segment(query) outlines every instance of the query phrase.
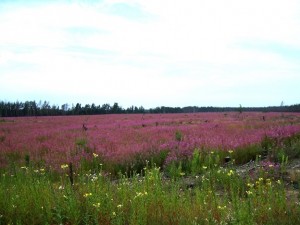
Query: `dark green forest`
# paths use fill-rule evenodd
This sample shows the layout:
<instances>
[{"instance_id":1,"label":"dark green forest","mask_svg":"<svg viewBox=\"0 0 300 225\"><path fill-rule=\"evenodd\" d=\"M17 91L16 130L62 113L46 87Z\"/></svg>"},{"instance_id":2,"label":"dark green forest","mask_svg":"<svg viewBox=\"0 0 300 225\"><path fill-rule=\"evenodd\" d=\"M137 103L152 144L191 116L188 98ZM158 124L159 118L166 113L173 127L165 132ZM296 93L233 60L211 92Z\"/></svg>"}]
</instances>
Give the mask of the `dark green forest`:
<instances>
[{"instance_id":1,"label":"dark green forest","mask_svg":"<svg viewBox=\"0 0 300 225\"><path fill-rule=\"evenodd\" d=\"M82 105L79 103L70 105L66 103L60 106L56 105L52 105L47 101L39 101L11 102L0 101L0 117L8 117L31 116L46 116L69 115L88 115L111 114L126 114L149 113L186 113L209 112L280 112L300 112L300 104L297 104L288 106L284 106L252 107L242 107L241 105L238 107L211 107L213 106L205 107L192 106L184 107L168 107L162 106L154 108L146 109L142 106L133 106L126 108L124 108L117 103L111 105L107 103L102 105L88 104Z\"/></svg>"}]
</instances>

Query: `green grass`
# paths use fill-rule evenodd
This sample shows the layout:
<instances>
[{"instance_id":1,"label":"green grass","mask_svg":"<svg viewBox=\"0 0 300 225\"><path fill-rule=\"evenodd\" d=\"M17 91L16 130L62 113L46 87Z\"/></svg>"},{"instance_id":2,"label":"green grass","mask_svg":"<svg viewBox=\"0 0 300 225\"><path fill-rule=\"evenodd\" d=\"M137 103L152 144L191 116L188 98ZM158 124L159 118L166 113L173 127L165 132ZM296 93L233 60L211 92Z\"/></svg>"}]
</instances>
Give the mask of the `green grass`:
<instances>
[{"instance_id":1,"label":"green grass","mask_svg":"<svg viewBox=\"0 0 300 225\"><path fill-rule=\"evenodd\" d=\"M154 163L158 162L162 165L161 159L165 159L166 153L152 160L140 162L137 170L120 170L118 175L107 170L116 171L117 165L105 165L99 156L95 154L92 161L83 161L77 169L74 165L70 174L70 164L61 165L61 171L54 171L30 160L26 155L23 166L13 162L13 159L20 159L14 155L10 156L11 163L9 167L0 171L0 224L132 224L168 224L172 225L197 224L300 224L300 216L299 191L287 189L286 182L282 176L287 157L292 155L296 157L298 153L291 150L299 148L299 136L279 141L267 140L261 145L252 146L232 152L195 150L192 158L172 163L162 169ZM281 161L282 165L275 175L274 171L263 169L256 171L255 176L239 176L236 163L243 163L244 157L248 159L256 159L257 163L262 159L258 156L267 148L268 154L276 155L274 161ZM224 164L224 159L228 155L231 159L230 163Z\"/></svg>"},{"instance_id":2,"label":"green grass","mask_svg":"<svg viewBox=\"0 0 300 225\"><path fill-rule=\"evenodd\" d=\"M165 179L159 168L153 167L144 168L144 177L134 173L130 178L120 174L119 180L112 180L101 171L97 173L84 173L74 175L74 185L70 184L67 166L59 176L60 180L54 179L50 171L46 171L42 168L18 168L14 174L2 173L0 183L0 224L300 224L300 207L297 201L286 200L286 191L282 180L276 180L262 176L255 180L240 178L234 169L218 167L206 168L199 175L187 177L183 175L181 179ZM193 187L187 186L186 178L194 179Z\"/></svg>"}]
</instances>

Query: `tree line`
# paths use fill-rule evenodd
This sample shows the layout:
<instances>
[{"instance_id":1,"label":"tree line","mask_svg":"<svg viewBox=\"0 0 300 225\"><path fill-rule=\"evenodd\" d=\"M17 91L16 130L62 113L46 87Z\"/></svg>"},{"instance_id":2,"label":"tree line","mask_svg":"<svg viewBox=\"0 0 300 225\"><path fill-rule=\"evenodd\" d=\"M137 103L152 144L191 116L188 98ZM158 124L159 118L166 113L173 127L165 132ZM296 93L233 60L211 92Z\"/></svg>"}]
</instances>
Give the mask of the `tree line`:
<instances>
[{"instance_id":1,"label":"tree line","mask_svg":"<svg viewBox=\"0 0 300 225\"><path fill-rule=\"evenodd\" d=\"M109 114L132 113L145 113L146 111L142 106L138 107L132 106L126 109L122 108L117 102L112 105L107 103L102 105L88 104L84 105L84 106L79 103L74 105L64 104L60 106L56 105L52 105L47 101L41 102L32 101L18 102L20 101L12 102L8 102L0 101L0 116L5 117L31 116L46 116L69 115L86 115Z\"/></svg>"},{"instance_id":2,"label":"tree line","mask_svg":"<svg viewBox=\"0 0 300 225\"><path fill-rule=\"evenodd\" d=\"M47 101L41 102L32 101L18 102L20 101L12 102L8 102L0 101L0 117L8 117L31 116L46 116L69 115L87 115L110 114L127 114L150 113L186 113L209 112L231 112L235 111L240 113L245 112L257 111L262 112L300 112L300 104L285 106L253 107L242 107L241 105L238 107L199 107L195 106L181 107L167 107L163 106L154 108L146 109L142 106L138 107L137 106L133 106L126 108L121 107L117 102L112 105L107 103L102 105L88 104L82 105L79 103L70 105L66 103L60 106L56 105L52 105Z\"/></svg>"}]
</instances>

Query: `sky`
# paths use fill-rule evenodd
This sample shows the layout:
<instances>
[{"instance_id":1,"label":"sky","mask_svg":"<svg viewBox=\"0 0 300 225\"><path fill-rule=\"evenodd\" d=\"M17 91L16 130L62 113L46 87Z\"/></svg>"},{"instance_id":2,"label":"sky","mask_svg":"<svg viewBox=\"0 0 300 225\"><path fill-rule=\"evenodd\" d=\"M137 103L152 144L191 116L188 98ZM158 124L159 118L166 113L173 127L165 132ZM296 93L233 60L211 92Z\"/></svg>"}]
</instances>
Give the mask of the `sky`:
<instances>
[{"instance_id":1,"label":"sky","mask_svg":"<svg viewBox=\"0 0 300 225\"><path fill-rule=\"evenodd\" d=\"M112 105L115 101L124 108L134 105L149 108L160 106L180 107L189 106L230 106L237 107L241 105L246 107L259 106L279 106L283 101L285 105L300 104L300 0L253 0L249 1L233 0L106 0L99 1L93 0L78 1L64 0L59 1L9 0L0 0L0 101L8 101L45 100L55 105L82 103L101 105L107 103Z\"/></svg>"}]
</instances>

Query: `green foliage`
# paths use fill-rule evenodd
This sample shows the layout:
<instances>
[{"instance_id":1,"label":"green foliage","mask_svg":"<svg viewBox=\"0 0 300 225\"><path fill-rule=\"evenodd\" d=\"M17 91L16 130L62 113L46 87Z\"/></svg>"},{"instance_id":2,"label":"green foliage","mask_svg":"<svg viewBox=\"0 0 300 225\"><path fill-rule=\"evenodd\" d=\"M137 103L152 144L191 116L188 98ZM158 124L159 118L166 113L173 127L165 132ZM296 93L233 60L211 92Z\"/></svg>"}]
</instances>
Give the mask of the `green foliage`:
<instances>
[{"instance_id":1,"label":"green foliage","mask_svg":"<svg viewBox=\"0 0 300 225\"><path fill-rule=\"evenodd\" d=\"M109 173L112 177L117 177L120 173L122 174L126 174L130 178L133 174L138 173L143 174L144 172L144 168L148 167L149 165L158 167L159 168L163 168L166 159L168 154L168 150L162 150L158 152L154 152L147 154L143 154L137 153L130 158L121 162L112 162L106 161L99 156L98 160L99 159L102 163L101 164L101 168ZM85 161L88 166L90 162L89 160L85 160Z\"/></svg>"},{"instance_id":2,"label":"green foliage","mask_svg":"<svg viewBox=\"0 0 300 225\"><path fill-rule=\"evenodd\" d=\"M262 141L261 143L261 147L266 151L268 151L274 147L276 143L275 143L274 139L271 138L267 136L265 136Z\"/></svg>"},{"instance_id":3,"label":"green foliage","mask_svg":"<svg viewBox=\"0 0 300 225\"><path fill-rule=\"evenodd\" d=\"M156 166L160 168L163 168L164 165L169 152L168 150L162 150L157 153L151 154L151 161L150 159L151 164Z\"/></svg>"},{"instance_id":4,"label":"green foliage","mask_svg":"<svg viewBox=\"0 0 300 225\"><path fill-rule=\"evenodd\" d=\"M24 156L25 162L25 164L28 168L30 164L30 155L29 154L25 154L25 158Z\"/></svg>"},{"instance_id":5,"label":"green foliage","mask_svg":"<svg viewBox=\"0 0 300 225\"><path fill-rule=\"evenodd\" d=\"M201 156L201 151L200 153L199 149L195 149L195 152L194 150L191 162L191 174L194 175L199 174L202 170L202 168L201 163L202 165L201 159L202 161Z\"/></svg>"},{"instance_id":6,"label":"green foliage","mask_svg":"<svg viewBox=\"0 0 300 225\"><path fill-rule=\"evenodd\" d=\"M183 171L182 167L182 163L181 161L179 162L173 162L170 164L168 166L166 170L171 179L176 180L181 177L185 175L185 173Z\"/></svg>"},{"instance_id":7,"label":"green foliage","mask_svg":"<svg viewBox=\"0 0 300 225\"><path fill-rule=\"evenodd\" d=\"M282 141L281 147L284 154L290 157L291 158L300 158L300 134L297 134L290 137L284 138ZM280 154L279 157L280 159Z\"/></svg>"},{"instance_id":8,"label":"green foliage","mask_svg":"<svg viewBox=\"0 0 300 225\"><path fill-rule=\"evenodd\" d=\"M236 164L242 164L246 163L250 161L254 161L258 155L262 156L263 155L268 155L264 153L266 152L265 151L260 145L254 144L238 148L233 151L231 155L234 159Z\"/></svg>"},{"instance_id":9,"label":"green foliage","mask_svg":"<svg viewBox=\"0 0 300 225\"><path fill-rule=\"evenodd\" d=\"M51 172L42 168L34 168L20 167L16 169L16 174L12 176L8 171L2 171L0 179L0 224L262 224L298 224L300 220L300 211L297 201L286 200L283 181L260 177L254 180L240 177L234 169L212 165L211 169L205 168L200 175L189 177L182 173L182 166L179 162L178 167L173 169L178 179L168 179L164 177L159 168L148 166L143 169L143 177L138 172L129 177L125 174L120 174L118 180L111 181L102 170L97 173L85 171L79 172L73 186L68 181L68 167L62 167L61 179L57 181L52 180ZM209 153L205 163L216 162L217 154ZM194 185L187 187L185 182L188 178L194 180ZM199 157L195 152L195 158Z\"/></svg>"},{"instance_id":10,"label":"green foliage","mask_svg":"<svg viewBox=\"0 0 300 225\"><path fill-rule=\"evenodd\" d=\"M287 156L290 158L299 158L300 156L300 134L296 134L285 138L271 138L266 136L266 137L262 140L261 145L263 151L262 154L266 156L267 155L271 157L274 161L279 162L281 161L282 156Z\"/></svg>"},{"instance_id":11,"label":"green foliage","mask_svg":"<svg viewBox=\"0 0 300 225\"><path fill-rule=\"evenodd\" d=\"M76 146L83 148L85 148L87 145L87 140L84 138L79 138L81 139L77 139L75 142Z\"/></svg>"},{"instance_id":12,"label":"green foliage","mask_svg":"<svg viewBox=\"0 0 300 225\"><path fill-rule=\"evenodd\" d=\"M176 131L175 136L175 140L179 142L183 140L183 135L181 131Z\"/></svg>"},{"instance_id":13,"label":"green foliage","mask_svg":"<svg viewBox=\"0 0 300 225\"><path fill-rule=\"evenodd\" d=\"M18 152L10 152L6 154L7 160L12 163L14 163L18 162L21 158L22 157L20 153Z\"/></svg>"},{"instance_id":14,"label":"green foliage","mask_svg":"<svg viewBox=\"0 0 300 225\"><path fill-rule=\"evenodd\" d=\"M103 163L104 159L103 161L102 157L97 154L95 154L94 152L93 157L90 161L90 159L82 158L80 164L80 172L89 171L93 173L98 173L102 171Z\"/></svg>"},{"instance_id":15,"label":"green foliage","mask_svg":"<svg viewBox=\"0 0 300 225\"><path fill-rule=\"evenodd\" d=\"M86 138L80 138L76 140L75 143L76 150L75 154L81 153L83 152L87 153L91 153L93 151L89 148L88 143L88 142Z\"/></svg>"}]
</instances>

